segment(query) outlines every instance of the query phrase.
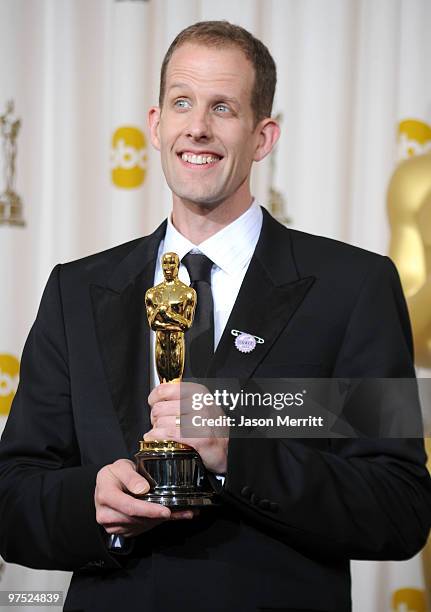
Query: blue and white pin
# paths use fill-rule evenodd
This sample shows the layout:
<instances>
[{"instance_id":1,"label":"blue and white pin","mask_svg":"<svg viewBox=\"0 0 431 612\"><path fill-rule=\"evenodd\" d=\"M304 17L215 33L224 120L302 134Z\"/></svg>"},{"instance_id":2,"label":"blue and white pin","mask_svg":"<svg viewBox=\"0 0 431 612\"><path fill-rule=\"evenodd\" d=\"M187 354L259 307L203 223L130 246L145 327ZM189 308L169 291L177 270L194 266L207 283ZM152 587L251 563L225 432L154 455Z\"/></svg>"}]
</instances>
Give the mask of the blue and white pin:
<instances>
[{"instance_id":1,"label":"blue and white pin","mask_svg":"<svg viewBox=\"0 0 431 612\"><path fill-rule=\"evenodd\" d=\"M257 344L264 344L264 339L259 337L236 329L232 329L231 333L235 338L235 346L240 352L244 353L248 353L252 352L255 348Z\"/></svg>"}]
</instances>

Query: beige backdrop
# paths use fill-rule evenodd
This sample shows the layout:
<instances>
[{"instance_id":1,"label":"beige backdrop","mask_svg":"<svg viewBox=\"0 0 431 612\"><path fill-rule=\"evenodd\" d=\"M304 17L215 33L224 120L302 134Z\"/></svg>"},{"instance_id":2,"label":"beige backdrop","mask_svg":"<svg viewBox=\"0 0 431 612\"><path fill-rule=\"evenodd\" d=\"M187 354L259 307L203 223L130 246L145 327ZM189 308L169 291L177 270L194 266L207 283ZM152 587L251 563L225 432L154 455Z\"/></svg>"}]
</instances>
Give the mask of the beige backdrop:
<instances>
[{"instance_id":1,"label":"beige backdrop","mask_svg":"<svg viewBox=\"0 0 431 612\"><path fill-rule=\"evenodd\" d=\"M282 114L283 137L276 151L273 185L284 196L293 227L343 240L382 253L387 253L389 232L385 204L386 187L399 158L431 150L431 1L423 0L164 0L0 0L0 115L11 98L22 124L18 139L16 190L24 202L25 229L0 225L1 296L0 337L0 430L18 381L18 360L49 272L57 262L71 260L151 231L169 211L170 199L160 171L158 155L149 148L145 109L157 99L159 65L169 42L180 29L197 20L225 18L245 26L268 44L278 64L279 82L274 112ZM354 612L422 612L423 581L419 557L407 563L355 563L353 567ZM68 575L32 571L9 565L0 574L0 588L64 588ZM269 161L257 167L253 179L255 195L265 205L270 187ZM0 192L5 188L0 174Z\"/></svg>"}]
</instances>

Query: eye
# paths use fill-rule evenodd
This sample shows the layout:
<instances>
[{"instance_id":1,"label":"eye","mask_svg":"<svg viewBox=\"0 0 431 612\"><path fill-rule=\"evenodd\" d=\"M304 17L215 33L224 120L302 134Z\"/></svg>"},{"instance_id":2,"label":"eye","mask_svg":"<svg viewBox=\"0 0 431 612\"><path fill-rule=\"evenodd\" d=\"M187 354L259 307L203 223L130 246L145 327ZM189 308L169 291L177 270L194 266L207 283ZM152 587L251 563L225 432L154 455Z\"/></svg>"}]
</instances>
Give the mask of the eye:
<instances>
[{"instance_id":1,"label":"eye","mask_svg":"<svg viewBox=\"0 0 431 612\"><path fill-rule=\"evenodd\" d=\"M177 108L181 109L185 109L190 108L191 105L190 102L186 99L181 98L176 100L175 99L174 106Z\"/></svg>"},{"instance_id":2,"label":"eye","mask_svg":"<svg viewBox=\"0 0 431 612\"><path fill-rule=\"evenodd\" d=\"M230 112L230 109L226 104L222 103L218 103L214 108L215 111L218 112L224 113L226 112Z\"/></svg>"}]
</instances>

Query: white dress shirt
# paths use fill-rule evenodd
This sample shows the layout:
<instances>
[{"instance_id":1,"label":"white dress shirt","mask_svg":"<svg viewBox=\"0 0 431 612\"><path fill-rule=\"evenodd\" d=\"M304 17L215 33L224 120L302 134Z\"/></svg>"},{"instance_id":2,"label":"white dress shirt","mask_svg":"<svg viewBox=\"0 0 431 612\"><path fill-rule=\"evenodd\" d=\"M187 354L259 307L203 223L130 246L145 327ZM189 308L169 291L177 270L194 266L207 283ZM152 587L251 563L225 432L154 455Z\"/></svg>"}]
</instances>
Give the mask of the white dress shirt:
<instances>
[{"instance_id":1,"label":"white dress shirt","mask_svg":"<svg viewBox=\"0 0 431 612\"><path fill-rule=\"evenodd\" d=\"M163 272L161 266L161 257L166 252L176 252L180 260L190 251L202 253L214 262L211 274L211 283L214 307L214 347L216 348L221 337L236 299L253 254L261 231L263 215L260 207L254 200L250 207L240 217L200 244L195 245L186 238L174 227L170 218L168 220L165 237L160 243L155 271L154 285L158 284L163 281ZM151 331L150 355L153 366L150 383L152 389L159 381L155 364L155 332ZM179 275L180 280L189 285L191 280L185 265L180 264Z\"/></svg>"}]
</instances>

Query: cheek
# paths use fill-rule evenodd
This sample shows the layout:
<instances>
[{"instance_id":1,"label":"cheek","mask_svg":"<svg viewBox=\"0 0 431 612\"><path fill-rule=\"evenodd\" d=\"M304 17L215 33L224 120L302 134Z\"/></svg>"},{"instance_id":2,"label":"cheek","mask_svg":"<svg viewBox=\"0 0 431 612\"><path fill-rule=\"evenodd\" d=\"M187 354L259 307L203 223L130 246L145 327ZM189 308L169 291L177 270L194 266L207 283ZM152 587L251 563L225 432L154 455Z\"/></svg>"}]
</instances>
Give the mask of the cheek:
<instances>
[{"instance_id":1,"label":"cheek","mask_svg":"<svg viewBox=\"0 0 431 612\"><path fill-rule=\"evenodd\" d=\"M171 148L182 134L185 132L185 115L167 113L164 117L164 120L160 122L158 130L160 141L163 145L165 147Z\"/></svg>"},{"instance_id":2,"label":"cheek","mask_svg":"<svg viewBox=\"0 0 431 612\"><path fill-rule=\"evenodd\" d=\"M230 150L234 152L233 157L234 163L234 167L239 168L244 171L249 169L253 161L254 149L253 145L250 141L250 139L244 139L239 145L236 141L235 147Z\"/></svg>"},{"instance_id":3,"label":"cheek","mask_svg":"<svg viewBox=\"0 0 431 612\"><path fill-rule=\"evenodd\" d=\"M162 155L168 151L172 145L172 138L171 131L167 127L163 125L159 125L157 132L157 137L159 145L159 150L161 151Z\"/></svg>"}]
</instances>

